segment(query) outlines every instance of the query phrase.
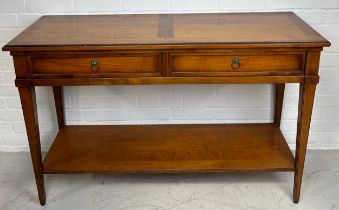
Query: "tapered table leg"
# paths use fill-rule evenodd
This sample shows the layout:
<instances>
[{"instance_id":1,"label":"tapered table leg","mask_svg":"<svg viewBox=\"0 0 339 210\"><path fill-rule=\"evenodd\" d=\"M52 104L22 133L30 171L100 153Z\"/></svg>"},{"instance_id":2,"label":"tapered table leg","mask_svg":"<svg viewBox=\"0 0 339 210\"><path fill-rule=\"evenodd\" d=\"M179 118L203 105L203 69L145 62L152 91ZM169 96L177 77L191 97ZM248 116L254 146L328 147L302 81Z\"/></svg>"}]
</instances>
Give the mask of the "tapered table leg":
<instances>
[{"instance_id":1,"label":"tapered table leg","mask_svg":"<svg viewBox=\"0 0 339 210\"><path fill-rule=\"evenodd\" d=\"M26 128L29 144L30 150L35 176L38 193L39 199L41 205L45 205L46 200L46 196L44 184L44 179L42 171L43 167L42 162L41 148L40 141L39 129L38 120L36 100L35 87L26 86L24 87L18 87L21 100L22 107Z\"/></svg>"},{"instance_id":2,"label":"tapered table leg","mask_svg":"<svg viewBox=\"0 0 339 210\"><path fill-rule=\"evenodd\" d=\"M275 87L275 108L274 123L279 126L280 126L281 120L282 110L283 106L284 92L285 88L285 84L276 84Z\"/></svg>"},{"instance_id":3,"label":"tapered table leg","mask_svg":"<svg viewBox=\"0 0 339 210\"><path fill-rule=\"evenodd\" d=\"M53 92L55 104L56 112L57 116L58 124L59 129L65 126L64 118L63 101L63 88L60 86L53 86Z\"/></svg>"},{"instance_id":4,"label":"tapered table leg","mask_svg":"<svg viewBox=\"0 0 339 210\"><path fill-rule=\"evenodd\" d=\"M316 84L300 84L299 97L299 102L297 132L296 146L295 165L294 181L293 198L294 204L299 202L301 186L304 166L305 156L306 154L307 144L311 119L313 105L314 99L315 94Z\"/></svg>"}]
</instances>

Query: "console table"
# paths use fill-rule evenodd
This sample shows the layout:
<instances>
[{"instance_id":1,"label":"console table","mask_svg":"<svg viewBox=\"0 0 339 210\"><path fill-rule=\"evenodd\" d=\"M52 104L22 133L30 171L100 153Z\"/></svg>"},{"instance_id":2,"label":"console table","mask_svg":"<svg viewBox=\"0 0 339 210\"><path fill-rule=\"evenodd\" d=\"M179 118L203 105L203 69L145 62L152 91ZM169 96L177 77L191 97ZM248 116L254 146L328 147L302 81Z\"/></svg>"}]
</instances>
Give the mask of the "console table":
<instances>
[{"instance_id":1,"label":"console table","mask_svg":"<svg viewBox=\"0 0 339 210\"><path fill-rule=\"evenodd\" d=\"M315 90L319 79L318 72L320 53L324 47L331 46L328 41L293 13L289 12L273 13L187 14L64 16L43 16L2 48L6 51L11 51L14 61L16 77L15 83L19 90L38 192L41 205L45 205L46 199L43 175L51 173L94 173L99 172L148 173L215 172L248 171L294 171L293 202L299 202L301 184ZM274 122L261 124L155 125L65 125L62 86L98 85L173 84L264 84L274 84L276 88ZM54 95L59 131L44 160L42 158L39 134L35 86L52 86ZM285 83L300 83L300 93L295 156L291 152L280 129Z\"/></svg>"}]
</instances>

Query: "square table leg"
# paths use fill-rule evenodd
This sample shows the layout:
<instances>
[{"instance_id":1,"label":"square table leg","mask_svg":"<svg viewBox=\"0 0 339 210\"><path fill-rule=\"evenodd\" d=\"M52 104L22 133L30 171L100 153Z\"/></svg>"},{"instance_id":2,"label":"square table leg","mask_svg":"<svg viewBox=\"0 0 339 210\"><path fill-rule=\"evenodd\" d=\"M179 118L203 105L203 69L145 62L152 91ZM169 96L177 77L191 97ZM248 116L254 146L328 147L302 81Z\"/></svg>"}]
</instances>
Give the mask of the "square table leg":
<instances>
[{"instance_id":1,"label":"square table leg","mask_svg":"<svg viewBox=\"0 0 339 210\"><path fill-rule=\"evenodd\" d=\"M293 199L294 203L299 203L301 185L303 173L305 159L310 125L312 112L315 93L316 88L316 84L309 84L300 84L299 97L298 117L297 126L296 150L295 161L294 185L293 194Z\"/></svg>"},{"instance_id":2,"label":"square table leg","mask_svg":"<svg viewBox=\"0 0 339 210\"><path fill-rule=\"evenodd\" d=\"M44 184L44 179L42 171L43 167L42 162L42 158L40 140L37 109L36 99L35 86L23 86L18 88L21 100L22 107L26 128L29 144L30 150L34 171L39 199L41 205L45 205L46 200L46 196Z\"/></svg>"},{"instance_id":3,"label":"square table leg","mask_svg":"<svg viewBox=\"0 0 339 210\"><path fill-rule=\"evenodd\" d=\"M55 104L56 112L57 116L58 124L59 129L65 126L64 118L63 101L63 90L62 86L53 86L53 92Z\"/></svg>"},{"instance_id":4,"label":"square table leg","mask_svg":"<svg viewBox=\"0 0 339 210\"><path fill-rule=\"evenodd\" d=\"M274 123L278 126L280 126L281 120L282 111L283 105L284 94L285 88L285 84L283 83L281 84L276 84L275 87L275 108Z\"/></svg>"}]
</instances>

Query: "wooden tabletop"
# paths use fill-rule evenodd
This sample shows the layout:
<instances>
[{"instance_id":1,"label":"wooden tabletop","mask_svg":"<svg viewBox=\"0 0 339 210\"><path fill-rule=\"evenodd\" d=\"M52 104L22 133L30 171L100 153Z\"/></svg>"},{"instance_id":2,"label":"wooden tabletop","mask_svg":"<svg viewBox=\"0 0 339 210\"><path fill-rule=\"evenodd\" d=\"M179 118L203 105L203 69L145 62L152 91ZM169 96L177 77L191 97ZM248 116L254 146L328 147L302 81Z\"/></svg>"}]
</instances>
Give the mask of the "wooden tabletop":
<instances>
[{"instance_id":1,"label":"wooden tabletop","mask_svg":"<svg viewBox=\"0 0 339 210\"><path fill-rule=\"evenodd\" d=\"M90 15L44 16L42 17L5 46L2 50L34 50L34 48L51 47L65 47L68 49L75 49L80 47L99 46L132 46L187 45L191 44L204 45L222 44L223 45L237 45L266 46L281 45L292 47L297 46L310 47L329 46L330 43L295 14L291 12L277 12L273 13L232 13L210 14L151 14L121 15Z\"/></svg>"}]
</instances>

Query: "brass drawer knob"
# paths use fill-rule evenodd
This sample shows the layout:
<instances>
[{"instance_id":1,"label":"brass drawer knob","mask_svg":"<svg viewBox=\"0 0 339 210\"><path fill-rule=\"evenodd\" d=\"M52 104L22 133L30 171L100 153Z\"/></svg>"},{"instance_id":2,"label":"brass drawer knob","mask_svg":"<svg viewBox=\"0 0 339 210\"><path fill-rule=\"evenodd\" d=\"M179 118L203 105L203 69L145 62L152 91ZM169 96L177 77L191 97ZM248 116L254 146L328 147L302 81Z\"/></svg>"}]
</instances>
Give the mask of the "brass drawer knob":
<instances>
[{"instance_id":1,"label":"brass drawer knob","mask_svg":"<svg viewBox=\"0 0 339 210\"><path fill-rule=\"evenodd\" d=\"M91 70L94 72L98 72L100 68L99 61L95 59L91 60L90 64L91 62Z\"/></svg>"},{"instance_id":2,"label":"brass drawer knob","mask_svg":"<svg viewBox=\"0 0 339 210\"><path fill-rule=\"evenodd\" d=\"M232 63L231 66L233 70L236 70L240 68L240 58L239 57L235 57L232 59Z\"/></svg>"}]
</instances>

